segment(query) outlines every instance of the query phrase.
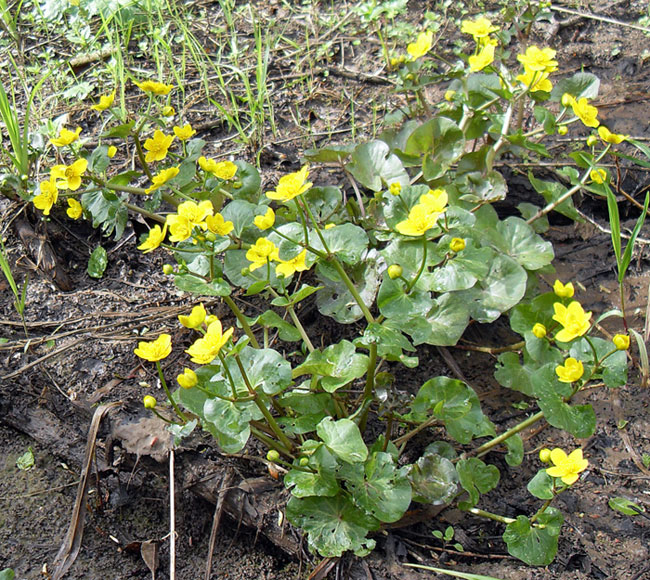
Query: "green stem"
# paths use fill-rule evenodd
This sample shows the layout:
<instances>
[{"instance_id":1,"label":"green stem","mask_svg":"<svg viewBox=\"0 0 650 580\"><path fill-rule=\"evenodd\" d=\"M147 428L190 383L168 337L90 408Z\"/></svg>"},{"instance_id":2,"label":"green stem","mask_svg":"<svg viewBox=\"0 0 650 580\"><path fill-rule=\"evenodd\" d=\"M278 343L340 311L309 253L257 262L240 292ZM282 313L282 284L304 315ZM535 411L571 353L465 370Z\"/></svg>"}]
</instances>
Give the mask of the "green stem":
<instances>
[{"instance_id":1,"label":"green stem","mask_svg":"<svg viewBox=\"0 0 650 580\"><path fill-rule=\"evenodd\" d=\"M487 453L492 448L540 420L544 417L544 413L540 411L498 436L492 439L471 452L472 455L476 454L479 457Z\"/></svg>"},{"instance_id":2,"label":"green stem","mask_svg":"<svg viewBox=\"0 0 650 580\"><path fill-rule=\"evenodd\" d=\"M409 294L417 282L420 278L426 266L427 254L427 246L428 242L425 236L423 236L423 255L421 264L419 269L412 281L408 283L405 294Z\"/></svg>"},{"instance_id":3,"label":"green stem","mask_svg":"<svg viewBox=\"0 0 650 580\"><path fill-rule=\"evenodd\" d=\"M263 443L270 449L275 449L280 453L286 456L291 457L291 452L282 445L277 441L265 434L259 429L251 425L250 427L251 433Z\"/></svg>"},{"instance_id":4,"label":"green stem","mask_svg":"<svg viewBox=\"0 0 650 580\"><path fill-rule=\"evenodd\" d=\"M368 323L374 323L375 320L367 306L361 297L358 291L352 282L339 261L336 257L332 255L329 261L334 267L348 289L359 306Z\"/></svg>"},{"instance_id":5,"label":"green stem","mask_svg":"<svg viewBox=\"0 0 650 580\"><path fill-rule=\"evenodd\" d=\"M374 395L375 375L377 359L377 344L374 342L369 345L369 360L365 386L363 396L363 406L364 408L359 421L359 429L364 433L371 402Z\"/></svg>"},{"instance_id":6,"label":"green stem","mask_svg":"<svg viewBox=\"0 0 650 580\"><path fill-rule=\"evenodd\" d=\"M234 400L238 400L238 395L235 383L231 373L226 363L224 355L219 351L218 355L221 362L222 368L224 371L229 382L231 389L232 396Z\"/></svg>"},{"instance_id":7,"label":"green stem","mask_svg":"<svg viewBox=\"0 0 650 580\"><path fill-rule=\"evenodd\" d=\"M289 304L286 307L289 314L291 318L299 332L309 351L313 352L315 349L311 341L294 310L293 305Z\"/></svg>"},{"instance_id":8,"label":"green stem","mask_svg":"<svg viewBox=\"0 0 650 580\"><path fill-rule=\"evenodd\" d=\"M545 502L535 514L531 517L530 522L532 524L543 514L550 505L551 503L555 498L555 495L554 497L545 501Z\"/></svg>"},{"instance_id":9,"label":"green stem","mask_svg":"<svg viewBox=\"0 0 650 580\"><path fill-rule=\"evenodd\" d=\"M294 448L293 444L289 438L285 435L268 409L259 399L259 395L253 388L249 380L245 369L238 354L233 354L243 379L250 394L255 396L254 401L256 405L265 418L269 426L284 446L290 451Z\"/></svg>"},{"instance_id":10,"label":"green stem","mask_svg":"<svg viewBox=\"0 0 650 580\"><path fill-rule=\"evenodd\" d=\"M145 172L151 181L153 181L153 176L147 162L146 162L144 153L143 152L141 144L138 133L133 134L134 142L136 147L136 151L142 167Z\"/></svg>"},{"instance_id":11,"label":"green stem","mask_svg":"<svg viewBox=\"0 0 650 580\"><path fill-rule=\"evenodd\" d=\"M254 348L259 349L260 346L253 332L244 315L235 303L230 296L224 296L223 299L228 306L236 317L241 326L245 333L249 338Z\"/></svg>"},{"instance_id":12,"label":"green stem","mask_svg":"<svg viewBox=\"0 0 650 580\"><path fill-rule=\"evenodd\" d=\"M470 508L467 512L483 517L505 524L513 523L517 520L510 518L496 514L477 508Z\"/></svg>"},{"instance_id":13,"label":"green stem","mask_svg":"<svg viewBox=\"0 0 650 580\"><path fill-rule=\"evenodd\" d=\"M165 380L160 361L156 361L156 366L161 383L168 399L177 415L184 422L182 423L187 423L187 419L180 409L177 404L173 399Z\"/></svg>"}]
</instances>

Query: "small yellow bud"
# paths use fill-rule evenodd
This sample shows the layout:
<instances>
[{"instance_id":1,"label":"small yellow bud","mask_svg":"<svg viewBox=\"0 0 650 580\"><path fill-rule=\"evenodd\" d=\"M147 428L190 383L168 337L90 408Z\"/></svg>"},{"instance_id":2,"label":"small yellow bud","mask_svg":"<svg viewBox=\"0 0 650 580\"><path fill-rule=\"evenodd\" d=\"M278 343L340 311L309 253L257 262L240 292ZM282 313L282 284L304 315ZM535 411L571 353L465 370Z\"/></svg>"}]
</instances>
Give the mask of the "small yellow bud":
<instances>
[{"instance_id":1,"label":"small yellow bud","mask_svg":"<svg viewBox=\"0 0 650 580\"><path fill-rule=\"evenodd\" d=\"M279 460L280 456L279 452L274 449L270 449L272 450L269 450L266 457L268 461L272 462L276 462Z\"/></svg>"},{"instance_id":2,"label":"small yellow bud","mask_svg":"<svg viewBox=\"0 0 650 580\"><path fill-rule=\"evenodd\" d=\"M625 350L629 349L630 343L630 339L629 335L616 334L612 340L614 344L618 350Z\"/></svg>"},{"instance_id":3,"label":"small yellow bud","mask_svg":"<svg viewBox=\"0 0 650 580\"><path fill-rule=\"evenodd\" d=\"M307 457L301 457L299 461L299 465L304 467L308 465L309 461L309 458Z\"/></svg>"},{"instance_id":4,"label":"small yellow bud","mask_svg":"<svg viewBox=\"0 0 650 580\"><path fill-rule=\"evenodd\" d=\"M453 100L456 93L456 91L452 90L447 90L444 95L444 99L449 102L450 102Z\"/></svg>"},{"instance_id":5,"label":"small yellow bud","mask_svg":"<svg viewBox=\"0 0 650 580\"><path fill-rule=\"evenodd\" d=\"M541 339L545 337L547 332L546 328L543 324L539 323L536 323L533 327L532 332L537 338Z\"/></svg>"},{"instance_id":6,"label":"small yellow bud","mask_svg":"<svg viewBox=\"0 0 650 580\"><path fill-rule=\"evenodd\" d=\"M561 102L562 106L566 108L570 107L575 100L573 96L568 93L564 93L561 98Z\"/></svg>"},{"instance_id":7,"label":"small yellow bud","mask_svg":"<svg viewBox=\"0 0 650 580\"><path fill-rule=\"evenodd\" d=\"M562 136L567 134L568 133L568 129L566 125L562 125L557 128L557 130L558 134Z\"/></svg>"},{"instance_id":8,"label":"small yellow bud","mask_svg":"<svg viewBox=\"0 0 650 580\"><path fill-rule=\"evenodd\" d=\"M171 264L164 264L162 268L163 272L165 275L169 275L173 273L174 272L174 268L173 267Z\"/></svg>"},{"instance_id":9,"label":"small yellow bud","mask_svg":"<svg viewBox=\"0 0 650 580\"><path fill-rule=\"evenodd\" d=\"M112 159L116 154L117 152L117 147L113 145L111 145L110 147L109 145L107 152L107 156Z\"/></svg>"},{"instance_id":10,"label":"small yellow bud","mask_svg":"<svg viewBox=\"0 0 650 580\"><path fill-rule=\"evenodd\" d=\"M198 382L198 378L195 372L189 368L185 368L182 374L177 375L177 381L180 386L185 389L190 389L194 387Z\"/></svg>"},{"instance_id":11,"label":"small yellow bud","mask_svg":"<svg viewBox=\"0 0 650 580\"><path fill-rule=\"evenodd\" d=\"M456 253L460 252L465 249L466 245L465 240L461 238L452 238L451 242L450 243L450 249L451 251Z\"/></svg>"},{"instance_id":12,"label":"small yellow bud","mask_svg":"<svg viewBox=\"0 0 650 580\"><path fill-rule=\"evenodd\" d=\"M390 184L389 188L389 192L393 195L395 196L400 195L402 188L401 183L397 182L394 182Z\"/></svg>"},{"instance_id":13,"label":"small yellow bud","mask_svg":"<svg viewBox=\"0 0 650 580\"><path fill-rule=\"evenodd\" d=\"M387 271L389 278L393 280L402 276L403 270L402 266L401 266L397 264L392 264L394 265L389 266Z\"/></svg>"},{"instance_id":14,"label":"small yellow bud","mask_svg":"<svg viewBox=\"0 0 650 580\"><path fill-rule=\"evenodd\" d=\"M217 238L216 234L212 232L209 232L205 234L205 238L207 241L214 242Z\"/></svg>"},{"instance_id":15,"label":"small yellow bud","mask_svg":"<svg viewBox=\"0 0 650 580\"><path fill-rule=\"evenodd\" d=\"M168 105L163 107L161 112L163 116L167 117L171 117L175 114L175 110L173 106Z\"/></svg>"},{"instance_id":16,"label":"small yellow bud","mask_svg":"<svg viewBox=\"0 0 650 580\"><path fill-rule=\"evenodd\" d=\"M157 406L157 401L153 396L147 395L143 397L143 404L146 409L153 409Z\"/></svg>"},{"instance_id":17,"label":"small yellow bud","mask_svg":"<svg viewBox=\"0 0 650 580\"><path fill-rule=\"evenodd\" d=\"M539 453L539 458L541 462L545 463L549 463L551 459L551 450L547 448L542 448Z\"/></svg>"},{"instance_id":18,"label":"small yellow bud","mask_svg":"<svg viewBox=\"0 0 650 580\"><path fill-rule=\"evenodd\" d=\"M594 135L590 135L587 139L586 142L587 146L591 147L595 146L598 142L598 138Z\"/></svg>"}]
</instances>

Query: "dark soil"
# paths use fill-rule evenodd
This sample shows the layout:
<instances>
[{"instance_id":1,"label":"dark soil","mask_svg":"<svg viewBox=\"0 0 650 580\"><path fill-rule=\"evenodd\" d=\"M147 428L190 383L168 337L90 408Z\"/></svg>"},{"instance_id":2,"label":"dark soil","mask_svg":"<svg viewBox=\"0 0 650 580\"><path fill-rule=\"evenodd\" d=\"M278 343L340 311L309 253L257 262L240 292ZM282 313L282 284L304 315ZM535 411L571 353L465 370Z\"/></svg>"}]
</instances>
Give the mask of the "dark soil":
<instances>
[{"instance_id":1,"label":"dark soil","mask_svg":"<svg viewBox=\"0 0 650 580\"><path fill-rule=\"evenodd\" d=\"M139 336L151 328L171 333L179 345L184 339L176 319L196 302L179 292L161 270L165 253L142 254L135 249L137 220L118 243L100 238L98 233L55 212L46 229L55 255L68 273L71 288L65 292L47 279L32 272L28 287L25 336L7 285L0 279L0 336L9 340L0 346L0 569L12 566L18 579L46 578L70 523L91 418L98 403L123 402L100 426L80 553L65 578L169 578L169 459L158 455L165 435L159 426L143 425L142 395L162 392L151 367L142 367L133 352ZM637 369L631 367L629 383L617 393L595 388L582 396L594 406L599 422L592 438L580 442L548 426L524 432L526 456L521 467L511 468L494 451L489 458L503 473L498 489L481 498L481 507L512 517L533 512L539 505L524 487L540 466L536 453L542 446L583 447L591 465L587 474L557 502L566 517L556 560L546 568L531 568L508 556L501 538L502 525L450 510L377 534L377 550L364 561L349 556L336 563L327 578L433 578L437 575L404 567L407 562L457 569L507 579L604 579L639 580L650 577L649 522L643 517L625 517L608 508L608 498L623 495L647 507L649 473L641 457L650 455L649 389L642 386ZM195 434L175 453L176 579L203 579L216 499L224 474L233 473L232 492L217 534L211 578L297 579L306 577L319 561L304 551L300 539L281 516L286 494L257 459L263 453L252 445L245 455L230 458L219 453L206 436ZM283 90L273 94L275 111L282 124L282 137L265 134L260 158L265 179L271 182L276 172L296 167L304 147L320 140L289 120L290 102L311 125L312 134L332 128L346 132L339 140L349 139L349 107L341 111L341 94L357 99L354 122L362 135L371 136L374 112L388 110L400 99L378 78L353 77L348 70L377 71L379 45L369 41L358 46L342 35L333 46L345 56L345 66L325 55L319 66L331 68L329 76L315 76L310 92L291 95ZM535 31L540 40L557 48L562 72L585 69L602 77L601 95L596 103L611 130L643 140L650 138L650 118L647 114L650 70L638 53L649 42L642 32L608 23L556 12L560 25L542 24ZM618 307L616 277L604 201L585 197L577 203L589 220L577 226L552 216L549 237L555 246L557 278L580 284L579 300L597 314ZM487 414L503 429L529 413L510 406L520 398L500 388L492 377L495 357L454 347L447 351L423 350L417 374L404 380L415 387L433 375L453 375L455 365L481 398ZM626 287L631 326L647 338L649 228L643 228ZM504 322L471 328L461 345L499 346L509 334ZM592 12L623 22L636 22L645 7L643 2L608 3L597 1ZM109 267L100 281L88 277L85 270L88 252L100 242L109 250ZM649 182L648 173L621 171L621 187L641 202ZM29 251L18 237L5 230L7 251L19 277ZM224 126L204 128L213 156L232 153ZM465 554L444 546L430 534L453 524ZM143 541L158 544L160 564L154 577L140 554ZM514 167L510 196L540 203L520 182ZM15 460L31 446L36 464L29 472L17 469ZM632 226L639 211L627 202L619 204L625 226ZM9 223L18 206L0 197L2 223ZM283 12L283 3L259 3L258 9ZM227 311L216 301L202 301L218 316ZM287 76L289 63L277 61L277 79ZM411 1L411 17L416 23L424 8ZM181 362L173 355L164 362L171 374ZM203 103L188 112L190 120L202 118ZM241 146L235 153L254 162L254 153ZM315 168L316 182L328 182L333 177ZM249 316L256 311L255 303L242 302ZM557 143L570 148L572 134ZM517 202L509 201L503 211L511 211ZM137 426L119 430L125 420ZM428 95L434 102L443 88ZM456 37L451 32L442 49ZM554 275L541 283L552 284Z\"/></svg>"}]
</instances>

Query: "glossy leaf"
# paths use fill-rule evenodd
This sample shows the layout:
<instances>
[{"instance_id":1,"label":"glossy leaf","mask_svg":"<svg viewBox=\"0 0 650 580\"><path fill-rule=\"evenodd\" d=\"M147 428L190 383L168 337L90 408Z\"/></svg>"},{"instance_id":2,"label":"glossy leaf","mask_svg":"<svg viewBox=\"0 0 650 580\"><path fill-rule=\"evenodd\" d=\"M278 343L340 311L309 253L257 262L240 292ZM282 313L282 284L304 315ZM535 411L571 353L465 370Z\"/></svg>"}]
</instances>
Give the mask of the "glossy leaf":
<instances>
[{"instance_id":1,"label":"glossy leaf","mask_svg":"<svg viewBox=\"0 0 650 580\"><path fill-rule=\"evenodd\" d=\"M409 185L409 178L400 160L395 154L391 153L388 145L381 140L374 140L357 146L351 156L346 168L359 183L373 191L378 192L393 183L398 182L403 186Z\"/></svg>"},{"instance_id":2,"label":"glossy leaf","mask_svg":"<svg viewBox=\"0 0 650 580\"><path fill-rule=\"evenodd\" d=\"M470 502L460 502L461 509L468 509L474 506L478 503L480 495L488 492L496 487L500 478L500 473L497 467L494 465L485 464L482 460L474 457L466 459L462 459L457 462L456 468L461 486L467 491L470 497Z\"/></svg>"},{"instance_id":3,"label":"glossy leaf","mask_svg":"<svg viewBox=\"0 0 650 580\"><path fill-rule=\"evenodd\" d=\"M426 453L416 463L411 465L408 476L412 487L413 501L435 505L447 504L456 495L458 487L458 475L452 461L436 454Z\"/></svg>"},{"instance_id":4,"label":"glossy leaf","mask_svg":"<svg viewBox=\"0 0 650 580\"><path fill-rule=\"evenodd\" d=\"M368 450L364 442L358 427L355 422L348 419L341 419L335 421L328 417L320 422L317 428L317 433L330 452L334 454L337 458L348 463L356 463L365 461L368 455Z\"/></svg>"},{"instance_id":5,"label":"glossy leaf","mask_svg":"<svg viewBox=\"0 0 650 580\"><path fill-rule=\"evenodd\" d=\"M504 533L503 538L511 555L530 565L539 566L546 566L552 562L557 552L558 538L563 521L563 517L557 508L550 507L540 515L535 524L531 524L530 519L522 515L517 517L516 521L508 524Z\"/></svg>"},{"instance_id":6,"label":"glossy leaf","mask_svg":"<svg viewBox=\"0 0 650 580\"><path fill-rule=\"evenodd\" d=\"M107 251L101 246L97 246L93 251L89 259L87 267L87 272L90 277L98 279L102 277L107 266Z\"/></svg>"},{"instance_id":7,"label":"glossy leaf","mask_svg":"<svg viewBox=\"0 0 650 580\"><path fill-rule=\"evenodd\" d=\"M527 485L528 491L536 498L544 500L549 500L556 496L553 490L554 479L547 474L545 469L541 469L531 480Z\"/></svg>"}]
</instances>

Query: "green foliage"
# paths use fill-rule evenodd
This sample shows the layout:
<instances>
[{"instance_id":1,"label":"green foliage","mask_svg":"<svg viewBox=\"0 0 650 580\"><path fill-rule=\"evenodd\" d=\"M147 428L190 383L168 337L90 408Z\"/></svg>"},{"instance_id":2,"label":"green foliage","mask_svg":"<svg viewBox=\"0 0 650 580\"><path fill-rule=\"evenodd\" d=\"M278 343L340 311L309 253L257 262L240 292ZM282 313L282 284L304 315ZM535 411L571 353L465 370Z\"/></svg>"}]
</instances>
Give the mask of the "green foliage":
<instances>
[{"instance_id":1,"label":"green foliage","mask_svg":"<svg viewBox=\"0 0 650 580\"><path fill-rule=\"evenodd\" d=\"M507 545L510 554L531 565L546 566L552 562L556 554L559 534L564 519L559 510L550 507L533 523L525 516L518 516L515 521L507 524L503 537Z\"/></svg>"}]
</instances>

